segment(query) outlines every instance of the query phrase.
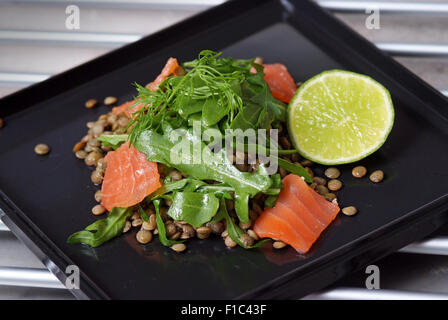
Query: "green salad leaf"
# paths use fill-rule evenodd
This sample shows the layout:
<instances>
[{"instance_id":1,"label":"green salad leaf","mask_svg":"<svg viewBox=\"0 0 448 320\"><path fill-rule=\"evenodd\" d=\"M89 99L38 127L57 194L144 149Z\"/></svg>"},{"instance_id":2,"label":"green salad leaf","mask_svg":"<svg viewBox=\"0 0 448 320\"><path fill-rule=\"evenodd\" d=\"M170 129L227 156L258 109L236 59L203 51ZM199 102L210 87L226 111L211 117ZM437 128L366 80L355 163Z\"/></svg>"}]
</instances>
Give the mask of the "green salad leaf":
<instances>
[{"instance_id":1,"label":"green salad leaf","mask_svg":"<svg viewBox=\"0 0 448 320\"><path fill-rule=\"evenodd\" d=\"M235 224L229 215L226 207L225 202L222 198L217 216L215 221L220 221L223 219L226 221L227 231L232 240L234 241L242 247L246 249L250 249L257 248L265 244L268 240L268 239L261 241L257 242L254 246L248 246L243 243L240 239L241 235L245 233L240 227Z\"/></svg>"},{"instance_id":2,"label":"green salad leaf","mask_svg":"<svg viewBox=\"0 0 448 320\"><path fill-rule=\"evenodd\" d=\"M128 136L127 134L105 135L104 134L98 137L99 142L100 141L106 146L112 147L115 150L121 146L121 144L122 144L128 140Z\"/></svg>"},{"instance_id":3,"label":"green salad leaf","mask_svg":"<svg viewBox=\"0 0 448 320\"><path fill-rule=\"evenodd\" d=\"M184 138L190 143L189 147L199 146L203 158L201 164L194 163L193 152L183 152L179 149L174 155L177 156L177 164L172 162L171 151L175 152L174 143L164 136L149 130L141 133L135 144L136 148L147 155L148 160L162 163L173 167L189 176L199 180L212 180L224 183L232 187L235 191L235 205L239 219L246 223L249 219L247 202L249 197L253 197L258 193L267 191L273 182L267 174L261 172L261 165L258 173L240 172L227 157L225 148L216 153L212 152L200 139L191 133L191 130L187 130Z\"/></svg>"},{"instance_id":4,"label":"green salad leaf","mask_svg":"<svg viewBox=\"0 0 448 320\"><path fill-rule=\"evenodd\" d=\"M190 192L176 192L174 195L172 204L169 208L167 214L176 221L185 221L195 227L199 227L205 223L210 221L217 211L219 207L219 200L213 194Z\"/></svg>"},{"instance_id":5,"label":"green salad leaf","mask_svg":"<svg viewBox=\"0 0 448 320\"><path fill-rule=\"evenodd\" d=\"M149 221L149 217L148 215L143 209L139 203L138 208L139 212L143 220L147 222Z\"/></svg>"},{"instance_id":6,"label":"green salad leaf","mask_svg":"<svg viewBox=\"0 0 448 320\"><path fill-rule=\"evenodd\" d=\"M249 75L241 85L242 91L242 97L244 105L242 110L231 124L231 128L235 129L239 128L245 130L251 128L261 128L268 129L271 123L277 120L284 122L286 119L286 105L273 97L269 88L264 78L264 72L257 72L259 73Z\"/></svg>"},{"instance_id":7,"label":"green salad leaf","mask_svg":"<svg viewBox=\"0 0 448 320\"><path fill-rule=\"evenodd\" d=\"M172 245L184 242L185 241L179 241L171 240L167 238L165 225L162 218L161 219L160 210L160 199L156 200L154 200L153 203L155 208L156 216L156 221L159 238L159 241L165 246L172 246Z\"/></svg>"},{"instance_id":8,"label":"green salad leaf","mask_svg":"<svg viewBox=\"0 0 448 320\"><path fill-rule=\"evenodd\" d=\"M73 234L68 238L67 243L73 244L74 243L83 243L91 246L92 247L97 247L107 241L122 234L123 229L126 223L126 220L131 216L132 212L131 208L116 208L116 207L111 210L106 218L98 220L85 228L85 230L80 231Z\"/></svg>"},{"instance_id":9,"label":"green salad leaf","mask_svg":"<svg viewBox=\"0 0 448 320\"><path fill-rule=\"evenodd\" d=\"M311 183L313 181L311 176L307 170L305 168L300 165L292 163L284 159L280 158L278 158L278 165L287 171L302 177L304 178L306 182Z\"/></svg>"}]
</instances>

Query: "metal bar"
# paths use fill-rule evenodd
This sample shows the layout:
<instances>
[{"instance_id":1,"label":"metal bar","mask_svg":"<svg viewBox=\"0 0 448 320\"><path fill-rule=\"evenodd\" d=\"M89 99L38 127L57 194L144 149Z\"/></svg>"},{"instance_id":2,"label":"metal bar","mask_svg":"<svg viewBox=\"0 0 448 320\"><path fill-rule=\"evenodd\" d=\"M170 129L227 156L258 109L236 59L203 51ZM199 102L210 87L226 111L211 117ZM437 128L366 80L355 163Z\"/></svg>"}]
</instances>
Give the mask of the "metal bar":
<instances>
[{"instance_id":1,"label":"metal bar","mask_svg":"<svg viewBox=\"0 0 448 320\"><path fill-rule=\"evenodd\" d=\"M338 288L316 293L307 296L302 299L307 300L393 300L448 300L448 295L416 292L385 290L372 290L357 288ZM65 286L52 274L48 270L43 269L8 267L0 267L0 285L31 287L61 289L65 289Z\"/></svg>"},{"instance_id":2,"label":"metal bar","mask_svg":"<svg viewBox=\"0 0 448 320\"><path fill-rule=\"evenodd\" d=\"M76 45L83 44L88 44L96 46L118 46L134 42L142 38L143 34L125 34L103 33L70 32L41 31L19 30L0 30L0 41L33 41L41 43L43 42L69 43L76 43Z\"/></svg>"},{"instance_id":3,"label":"metal bar","mask_svg":"<svg viewBox=\"0 0 448 320\"><path fill-rule=\"evenodd\" d=\"M0 220L0 231L10 231L8 227Z\"/></svg>"},{"instance_id":4,"label":"metal bar","mask_svg":"<svg viewBox=\"0 0 448 320\"><path fill-rule=\"evenodd\" d=\"M338 288L309 295L302 299L307 300L448 300L448 295L440 294L417 292L400 291L379 289L380 290L371 290L359 288Z\"/></svg>"},{"instance_id":5,"label":"metal bar","mask_svg":"<svg viewBox=\"0 0 448 320\"><path fill-rule=\"evenodd\" d=\"M72 0L69 4L73 5L93 7L122 8L133 8L152 9L175 10L195 10L207 8L224 3L227 0L128 0ZM39 4L62 5L68 5L67 0L39 0ZM15 0L16 3L36 4L36 0Z\"/></svg>"},{"instance_id":6,"label":"metal bar","mask_svg":"<svg viewBox=\"0 0 448 320\"><path fill-rule=\"evenodd\" d=\"M1 84L17 86L20 85L27 85L32 84L43 81L50 77L52 75L48 74L23 73L4 72L0 72L0 82Z\"/></svg>"},{"instance_id":7,"label":"metal bar","mask_svg":"<svg viewBox=\"0 0 448 320\"><path fill-rule=\"evenodd\" d=\"M114 33L68 32L41 31L21 30L0 30L0 41L19 42L41 42L64 44L89 45L97 47L100 46L110 46L114 47L132 43L145 36L142 34L120 34ZM395 42L380 42L375 44L384 51L392 55L399 56L434 57L448 56L448 45L440 44L399 43Z\"/></svg>"},{"instance_id":8,"label":"metal bar","mask_svg":"<svg viewBox=\"0 0 448 320\"><path fill-rule=\"evenodd\" d=\"M426 254L437 255L448 255L448 237L437 237L429 239L423 241L415 242L401 249L399 252L408 253Z\"/></svg>"},{"instance_id":9,"label":"metal bar","mask_svg":"<svg viewBox=\"0 0 448 320\"><path fill-rule=\"evenodd\" d=\"M406 43L389 43L382 42L378 43L375 43L377 47L386 52L394 56L402 56L425 57L433 57L448 56L448 45L438 44L428 44Z\"/></svg>"},{"instance_id":10,"label":"metal bar","mask_svg":"<svg viewBox=\"0 0 448 320\"><path fill-rule=\"evenodd\" d=\"M376 1L339 1L317 0L317 3L324 8L337 12L346 13L366 13L366 9L377 8L383 13L406 14L444 14L442 15L448 14L448 4L444 3L428 2L398 2Z\"/></svg>"},{"instance_id":11,"label":"metal bar","mask_svg":"<svg viewBox=\"0 0 448 320\"><path fill-rule=\"evenodd\" d=\"M33 287L43 288L66 289L64 285L51 273L45 269L26 268L8 267L0 267L0 285L14 286Z\"/></svg>"}]
</instances>

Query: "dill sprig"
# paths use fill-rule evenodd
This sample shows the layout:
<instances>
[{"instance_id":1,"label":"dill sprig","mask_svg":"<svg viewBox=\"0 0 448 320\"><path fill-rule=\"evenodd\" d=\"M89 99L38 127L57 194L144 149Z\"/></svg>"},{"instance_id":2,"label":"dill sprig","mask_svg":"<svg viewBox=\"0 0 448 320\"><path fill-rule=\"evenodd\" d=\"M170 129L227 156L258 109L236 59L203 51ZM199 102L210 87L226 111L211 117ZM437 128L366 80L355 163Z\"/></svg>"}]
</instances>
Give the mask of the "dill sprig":
<instances>
[{"instance_id":1,"label":"dill sprig","mask_svg":"<svg viewBox=\"0 0 448 320\"><path fill-rule=\"evenodd\" d=\"M183 64L186 74L182 76L170 77L164 80L156 91L152 91L136 83L135 85L138 93L134 107L144 105L134 113L129 125L131 129L129 136L130 141L132 145L142 132L149 129L157 131L165 118L177 113L182 113L183 109L189 107L184 102L199 101L204 101L211 98L218 108L223 108L226 115L226 120L229 124L243 107L243 101L241 97L241 84L250 73L253 60L237 60L230 58L219 58L222 54L208 50L204 50L199 55L198 59Z\"/></svg>"}]
</instances>

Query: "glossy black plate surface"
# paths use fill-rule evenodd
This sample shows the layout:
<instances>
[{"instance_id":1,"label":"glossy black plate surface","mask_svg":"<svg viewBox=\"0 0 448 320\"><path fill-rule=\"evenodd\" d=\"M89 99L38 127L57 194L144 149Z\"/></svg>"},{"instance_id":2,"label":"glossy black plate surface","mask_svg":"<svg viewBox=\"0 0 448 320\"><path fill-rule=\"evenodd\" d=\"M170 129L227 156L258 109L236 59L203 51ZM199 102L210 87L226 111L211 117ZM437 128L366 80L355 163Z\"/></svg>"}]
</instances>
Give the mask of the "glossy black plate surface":
<instances>
[{"instance_id":1,"label":"glossy black plate surface","mask_svg":"<svg viewBox=\"0 0 448 320\"><path fill-rule=\"evenodd\" d=\"M448 197L448 104L443 96L311 2L305 1L240 1L230 2L147 38L6 98L0 100L0 116L5 118L6 125L0 132L0 206L6 214L3 221L64 281L66 265L75 264L82 270L81 288L72 292L80 298L218 299L223 298L296 298L326 286L348 273L428 234L447 221ZM244 58L263 56L266 62L280 62L286 65L296 81L303 81L323 70L341 68L370 75L390 89L396 109L396 121L388 142L377 152L360 163L371 170L382 168L386 174L385 181L375 186L368 179L356 180L350 176L351 165L343 167L344 188L339 194L341 205L356 205L360 212L354 218L340 215L306 256L298 255L291 249L275 251L268 245L258 250L227 249L219 238L190 241L187 253L177 254L164 247L156 240L147 245L139 245L135 240L135 233L130 233L94 249L79 245L66 245L67 236L95 221L89 210L95 204L93 196L96 189L90 181L90 170L71 153L72 146L86 133L85 123L108 111L108 107L86 110L83 105L87 99L94 97L100 100L109 95L118 96L120 103L130 99L135 92L131 84L135 81L145 84L155 77L168 57L175 56L181 61L194 58L201 49L223 50L225 55ZM53 149L47 157L39 157L33 153L34 144L48 143Z\"/></svg>"}]
</instances>

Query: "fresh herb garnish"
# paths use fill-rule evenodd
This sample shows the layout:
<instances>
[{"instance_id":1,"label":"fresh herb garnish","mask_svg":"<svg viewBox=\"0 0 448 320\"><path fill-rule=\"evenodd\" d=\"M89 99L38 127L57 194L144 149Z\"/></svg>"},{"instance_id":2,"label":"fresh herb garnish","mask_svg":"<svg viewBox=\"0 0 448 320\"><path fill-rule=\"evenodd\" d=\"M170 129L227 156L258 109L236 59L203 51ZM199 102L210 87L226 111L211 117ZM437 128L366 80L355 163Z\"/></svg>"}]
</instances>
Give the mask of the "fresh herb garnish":
<instances>
[{"instance_id":1,"label":"fresh herb garnish","mask_svg":"<svg viewBox=\"0 0 448 320\"><path fill-rule=\"evenodd\" d=\"M159 238L159 241L165 246L171 246L175 244L181 243L184 241L176 241L168 239L166 235L166 230L165 225L162 218L161 219L160 210L160 204L161 200L159 198L158 200L154 200L153 203L155 208L156 216L156 221Z\"/></svg>"},{"instance_id":2,"label":"fresh herb garnish","mask_svg":"<svg viewBox=\"0 0 448 320\"><path fill-rule=\"evenodd\" d=\"M119 236L122 232L128 218L131 216L132 212L131 208L116 208L116 207L111 210L106 218L98 220L85 228L85 230L80 231L73 234L68 238L67 243L73 244L74 243L83 243L91 246L92 247L96 247L113 238Z\"/></svg>"}]
</instances>

